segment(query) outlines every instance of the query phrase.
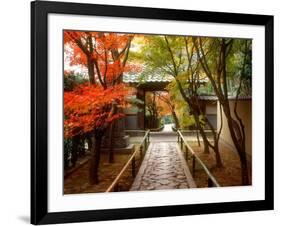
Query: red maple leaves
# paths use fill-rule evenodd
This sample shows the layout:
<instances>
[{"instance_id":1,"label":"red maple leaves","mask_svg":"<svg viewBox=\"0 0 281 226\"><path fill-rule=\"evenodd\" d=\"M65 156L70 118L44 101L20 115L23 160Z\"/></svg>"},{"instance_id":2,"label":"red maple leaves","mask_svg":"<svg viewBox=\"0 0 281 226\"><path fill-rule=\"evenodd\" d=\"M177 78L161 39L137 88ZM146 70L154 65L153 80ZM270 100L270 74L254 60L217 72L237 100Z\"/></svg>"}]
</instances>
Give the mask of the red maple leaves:
<instances>
[{"instance_id":1,"label":"red maple leaves","mask_svg":"<svg viewBox=\"0 0 281 226\"><path fill-rule=\"evenodd\" d=\"M131 72L141 70L137 65L127 63L130 46L133 36L126 34L96 32L64 31L65 54L71 65L83 65L88 69L89 83L85 85L79 85L72 91L65 91L64 96L64 129L65 137L71 137L91 132L98 128L105 128L113 121L125 115L118 113L112 109L113 104L120 109L126 107L126 97L129 93L129 89L122 83L122 76L124 72Z\"/></svg>"},{"instance_id":2,"label":"red maple leaves","mask_svg":"<svg viewBox=\"0 0 281 226\"><path fill-rule=\"evenodd\" d=\"M68 59L71 65L83 65L88 68L88 72L90 79L92 78L95 83L96 79L101 85L105 86L112 85L118 81L124 72L129 72L140 70L140 68L135 65L127 63L129 52L130 46L133 36L128 34L111 33L97 32L85 32L69 31L65 31L64 34L65 51L67 52Z\"/></svg>"},{"instance_id":3,"label":"red maple leaves","mask_svg":"<svg viewBox=\"0 0 281 226\"><path fill-rule=\"evenodd\" d=\"M111 123L112 121L124 116L123 114L119 113L112 114L111 107L112 103L116 103L119 108L124 108L126 105L126 97L128 94L128 88L122 84L121 84L105 89L100 86L96 85L82 85L78 86L72 91L64 93L64 113L65 117L64 124L65 137L71 137L77 135L79 135L93 131L93 129L97 128L106 127L108 123Z\"/></svg>"}]
</instances>

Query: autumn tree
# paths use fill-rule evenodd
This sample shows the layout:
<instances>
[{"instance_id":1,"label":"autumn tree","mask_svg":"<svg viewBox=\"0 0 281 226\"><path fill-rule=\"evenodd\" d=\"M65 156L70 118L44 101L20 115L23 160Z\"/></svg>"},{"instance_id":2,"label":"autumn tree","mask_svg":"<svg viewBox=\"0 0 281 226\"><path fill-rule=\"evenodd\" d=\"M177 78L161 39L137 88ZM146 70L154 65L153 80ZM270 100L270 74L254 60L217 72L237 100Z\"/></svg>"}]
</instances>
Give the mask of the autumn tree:
<instances>
[{"instance_id":1,"label":"autumn tree","mask_svg":"<svg viewBox=\"0 0 281 226\"><path fill-rule=\"evenodd\" d=\"M148 72L154 70L158 73L172 75L175 80L180 93L182 97L189 107L190 113L194 118L196 124L204 143L204 152L209 154L209 146L214 150L216 158L216 166L221 167L223 166L219 151L219 147L218 143L219 137L212 125L200 107L198 96L199 79L200 75L199 62L196 61L195 54L195 48L189 45L191 40L185 37L175 36L158 36L154 37L148 38L149 43L144 52L144 56L147 60L147 64ZM204 129L206 123L211 129L215 145L210 141L207 136Z\"/></svg>"},{"instance_id":2,"label":"autumn tree","mask_svg":"<svg viewBox=\"0 0 281 226\"><path fill-rule=\"evenodd\" d=\"M90 141L90 138L87 133L82 135L79 135L67 138L64 139L64 167L67 168L69 164L69 158L71 155L71 159L72 166L75 166L79 156L83 155L84 153L84 143L86 140ZM79 85L84 84L88 82L88 80L83 77L83 75L75 73L76 72L70 71L64 71L64 92L68 92L73 91L75 87Z\"/></svg>"},{"instance_id":3,"label":"autumn tree","mask_svg":"<svg viewBox=\"0 0 281 226\"><path fill-rule=\"evenodd\" d=\"M185 46L184 48L187 60L187 66L183 73L179 73L179 64L176 59L174 51L169 41L169 37L166 36L164 37L167 49L169 53L172 64L172 69L174 72L176 82L178 86L180 92L183 98L188 104L190 108L191 113L194 117L197 126L204 141L205 153L209 153L208 148L211 147L215 153L216 161L216 166L220 168L223 165L219 150L219 139L222 128L222 124L218 134L215 130L214 127L206 116L202 110L199 100L198 90L200 86L200 73L199 62L194 59L194 46L189 46L190 38L186 37L183 37ZM214 143L210 142L204 130L204 126L202 124L200 119L200 115L203 116L203 120L211 129L212 134ZM183 83L187 87L183 89ZM179 58L179 62L182 62L181 58Z\"/></svg>"},{"instance_id":4,"label":"autumn tree","mask_svg":"<svg viewBox=\"0 0 281 226\"><path fill-rule=\"evenodd\" d=\"M86 67L88 72L89 82L92 84L101 84L105 90L109 86L113 86L120 83L122 80L122 76L124 72L132 70L135 65L125 65L128 59L130 47L133 36L124 34L97 32L89 32L65 31L64 34L65 51L69 60L71 65L82 65Z\"/></svg>"},{"instance_id":5,"label":"autumn tree","mask_svg":"<svg viewBox=\"0 0 281 226\"><path fill-rule=\"evenodd\" d=\"M146 114L146 119L148 123L147 122L149 128L153 128L154 129L159 127L159 113L160 109L157 102L157 97L155 92L146 92L145 98Z\"/></svg>"},{"instance_id":6,"label":"autumn tree","mask_svg":"<svg viewBox=\"0 0 281 226\"><path fill-rule=\"evenodd\" d=\"M194 117L190 112L190 108L186 101L183 98L180 92L176 81L174 80L170 82L166 88L169 92L169 93L173 100L173 104L175 105L175 110L177 117L178 115L179 125L180 125L179 129L187 129L191 127L193 128L195 127L196 128L196 123ZM198 129L196 129L196 133L197 142L199 147L201 146ZM199 120L203 127L204 125L204 124L202 115L199 115Z\"/></svg>"},{"instance_id":7,"label":"autumn tree","mask_svg":"<svg viewBox=\"0 0 281 226\"><path fill-rule=\"evenodd\" d=\"M73 91L64 92L64 114L65 118L64 123L64 134L65 138L76 137L86 134L93 134L95 138L95 144L94 151L92 151L92 155L90 167L90 182L94 184L98 183L98 170L100 158L100 154L101 142L105 131L112 122L124 116L122 114L113 112L111 105L113 100L119 108L124 107L126 103L125 98L127 94L126 88L121 83L120 85L103 89L103 87L96 85L81 85L76 87Z\"/></svg>"},{"instance_id":8,"label":"autumn tree","mask_svg":"<svg viewBox=\"0 0 281 226\"><path fill-rule=\"evenodd\" d=\"M64 126L67 132L73 125L77 125L76 130L81 130L81 132L71 132L70 134L74 136L82 132L85 133L93 134L95 138L95 147L92 151L92 156L90 170L90 183L98 183L98 173L99 161L101 142L107 130L109 130L110 140L112 140L113 126L115 121L123 115L119 109L122 109L120 103L124 102L127 90L122 84L122 76L124 72L130 71L134 70L134 65L127 64L130 46L133 36L125 34L97 32L65 31L64 35L65 51L67 58L71 65L81 65L87 68L87 72L89 81L89 86L82 86L65 96L65 103L69 100L69 104L65 104L65 110L68 114L69 119L65 120L65 124L71 123ZM113 142L111 141L109 158L112 163L113 160ZM83 100L89 104L94 103L87 110ZM71 104L76 106L75 110L71 111ZM73 94L72 102L67 98ZM92 122L85 121L85 119L92 120ZM106 99L104 93L108 95ZM81 125L85 122L85 126ZM94 92L100 92L97 94ZM88 98L93 98L92 100Z\"/></svg>"},{"instance_id":9,"label":"autumn tree","mask_svg":"<svg viewBox=\"0 0 281 226\"><path fill-rule=\"evenodd\" d=\"M159 100L163 102L168 108L173 118L175 124L175 128L178 129L179 129L180 125L179 127L179 120L176 113L175 108L175 104L173 100L172 99L171 95L167 92L157 92L156 94Z\"/></svg>"},{"instance_id":10,"label":"autumn tree","mask_svg":"<svg viewBox=\"0 0 281 226\"><path fill-rule=\"evenodd\" d=\"M240 159L242 184L246 185L250 183L249 179L245 145L245 127L242 119L237 110L238 99L243 88L249 91L251 76L251 40L238 40L226 38L209 38L193 37L193 43L196 50L198 60L206 75L209 79L213 87L215 93L223 109L223 111L227 119L228 127L234 144ZM236 90L236 97L234 109L234 112L232 113L229 102L229 86L227 81L229 78L234 76L238 77L239 84Z\"/></svg>"}]
</instances>

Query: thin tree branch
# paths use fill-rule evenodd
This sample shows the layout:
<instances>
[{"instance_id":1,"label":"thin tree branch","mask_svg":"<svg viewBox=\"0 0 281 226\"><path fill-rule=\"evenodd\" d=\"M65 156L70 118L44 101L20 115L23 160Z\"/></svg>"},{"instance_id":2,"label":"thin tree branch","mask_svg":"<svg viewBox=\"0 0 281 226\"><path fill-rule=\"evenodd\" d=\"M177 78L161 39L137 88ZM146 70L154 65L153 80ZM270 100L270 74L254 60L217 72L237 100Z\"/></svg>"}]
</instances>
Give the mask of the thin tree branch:
<instances>
[{"instance_id":1,"label":"thin tree branch","mask_svg":"<svg viewBox=\"0 0 281 226\"><path fill-rule=\"evenodd\" d=\"M165 42L166 42L166 46L168 49L172 62L173 66L174 76L177 76L178 74L177 68L173 53L170 47L169 41L168 40L166 36L164 36Z\"/></svg>"}]
</instances>

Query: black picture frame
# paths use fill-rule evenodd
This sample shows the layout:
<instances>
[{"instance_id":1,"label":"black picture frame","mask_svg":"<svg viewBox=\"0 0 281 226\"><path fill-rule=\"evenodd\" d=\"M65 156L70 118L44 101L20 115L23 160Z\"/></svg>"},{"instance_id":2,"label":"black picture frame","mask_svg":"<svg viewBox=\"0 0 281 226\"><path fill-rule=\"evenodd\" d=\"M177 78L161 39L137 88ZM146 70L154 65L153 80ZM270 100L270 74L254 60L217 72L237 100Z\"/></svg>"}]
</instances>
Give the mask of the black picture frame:
<instances>
[{"instance_id":1,"label":"black picture frame","mask_svg":"<svg viewBox=\"0 0 281 226\"><path fill-rule=\"evenodd\" d=\"M273 153L273 87L273 16L215 12L163 9L106 5L53 2L36 1L31 3L31 224L44 224L78 222L107 220L141 218L173 216L199 214L204 214L249 211L266 210L271 210L274 208ZM47 93L48 75L48 48L47 44L48 30L48 13L83 15L89 15L154 19L186 21L209 22L218 23L252 25L261 25L265 27L265 129L265 200L233 202L180 205L149 207L116 209L63 212L58 212L52 213L48 212L48 171L47 167L48 147L48 97Z\"/></svg>"}]
</instances>

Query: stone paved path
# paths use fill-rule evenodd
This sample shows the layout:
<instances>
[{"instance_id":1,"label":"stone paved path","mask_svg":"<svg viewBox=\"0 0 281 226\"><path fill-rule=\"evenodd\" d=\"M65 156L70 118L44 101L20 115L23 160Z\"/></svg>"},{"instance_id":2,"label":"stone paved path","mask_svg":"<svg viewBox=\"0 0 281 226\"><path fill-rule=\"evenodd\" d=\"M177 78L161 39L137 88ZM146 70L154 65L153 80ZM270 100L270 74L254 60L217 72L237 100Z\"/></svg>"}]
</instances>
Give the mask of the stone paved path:
<instances>
[{"instance_id":1,"label":"stone paved path","mask_svg":"<svg viewBox=\"0 0 281 226\"><path fill-rule=\"evenodd\" d=\"M196 187L192 177L183 157L180 151L176 142L152 142L149 147L144 158L143 162L132 186L130 190L151 190L170 189L185 188Z\"/></svg>"}]
</instances>

